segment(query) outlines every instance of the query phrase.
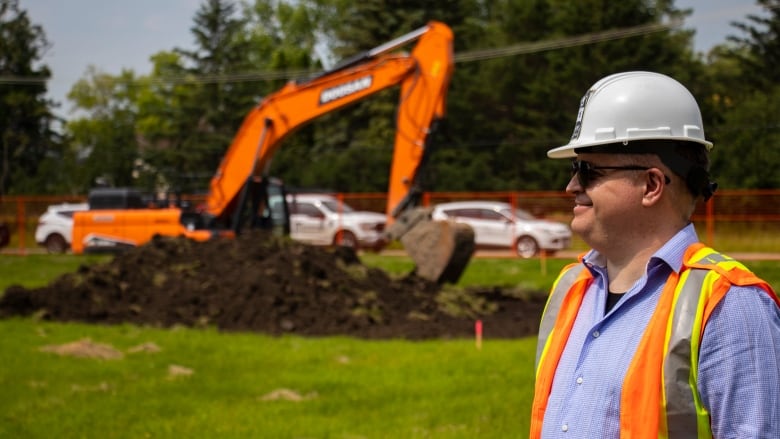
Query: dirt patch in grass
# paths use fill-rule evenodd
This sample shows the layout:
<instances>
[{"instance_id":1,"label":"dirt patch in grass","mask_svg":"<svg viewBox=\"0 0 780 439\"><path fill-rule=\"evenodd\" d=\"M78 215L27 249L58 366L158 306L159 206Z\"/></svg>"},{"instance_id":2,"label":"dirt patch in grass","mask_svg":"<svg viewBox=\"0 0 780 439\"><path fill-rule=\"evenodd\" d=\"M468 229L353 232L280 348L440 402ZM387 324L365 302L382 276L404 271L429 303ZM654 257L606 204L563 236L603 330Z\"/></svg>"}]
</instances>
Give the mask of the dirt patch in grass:
<instances>
[{"instance_id":1,"label":"dirt patch in grass","mask_svg":"<svg viewBox=\"0 0 780 439\"><path fill-rule=\"evenodd\" d=\"M8 287L0 301L0 317L35 315L46 320L109 324L130 323L160 327L215 327L225 331L255 331L274 335L291 334L306 336L342 335L363 338L394 338L417 339L473 337L475 320L483 320L484 338L513 338L535 334L544 304L544 293L525 292L492 287L460 289L450 286L441 286L410 274L396 278L382 270L363 265L355 253L349 249L310 246L253 232L231 239L216 239L201 243L181 238L156 238L147 244L119 255L107 263L87 266L58 278L46 287L31 289L16 286Z\"/></svg>"},{"instance_id":2,"label":"dirt patch in grass","mask_svg":"<svg viewBox=\"0 0 780 439\"><path fill-rule=\"evenodd\" d=\"M49 345L41 347L40 351L45 352L49 352L57 354L61 356L69 356L85 358L93 358L110 360L123 358L125 354L109 345L94 342L89 339L84 339L59 345Z\"/></svg>"}]
</instances>

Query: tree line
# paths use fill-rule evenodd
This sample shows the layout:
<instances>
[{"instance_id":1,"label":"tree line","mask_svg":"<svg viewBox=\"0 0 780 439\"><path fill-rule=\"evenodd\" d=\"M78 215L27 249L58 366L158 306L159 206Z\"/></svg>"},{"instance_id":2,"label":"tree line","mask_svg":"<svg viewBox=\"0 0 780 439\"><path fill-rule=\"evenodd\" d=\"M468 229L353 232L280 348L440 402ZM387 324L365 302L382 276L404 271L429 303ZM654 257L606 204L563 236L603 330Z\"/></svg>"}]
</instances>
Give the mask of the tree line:
<instances>
[{"instance_id":1,"label":"tree line","mask_svg":"<svg viewBox=\"0 0 780 439\"><path fill-rule=\"evenodd\" d=\"M743 17L733 23L733 35L704 55L693 50L693 31L678 24L692 12L677 8L672 0L465 0L449 1L437 0L203 0L192 20L193 49L163 48L150 55L151 72L143 75L128 69L112 75L92 66L72 87L66 99L79 116L59 121L52 111L63 104L46 99L46 81L53 72L39 61L51 44L43 28L14 0L0 0L0 194L82 194L97 184L202 193L246 114L264 97L280 89L288 81L307 77L333 65L336 61L377 46L437 19L453 28L456 62L447 102L447 116L432 135L430 148L435 148L425 177L427 191L561 190L568 179L568 164L546 158L547 149L568 142L581 96L599 78L618 71L649 70L668 74L688 86L702 108L706 136L715 143L712 173L722 188L780 188L780 174L773 171L780 160L778 118L780 103L780 0L757 0L765 14ZM394 135L394 120L399 91L391 89L316 120L289 136L274 157L271 173L291 186L349 192L381 192L386 190Z\"/></svg>"}]
</instances>

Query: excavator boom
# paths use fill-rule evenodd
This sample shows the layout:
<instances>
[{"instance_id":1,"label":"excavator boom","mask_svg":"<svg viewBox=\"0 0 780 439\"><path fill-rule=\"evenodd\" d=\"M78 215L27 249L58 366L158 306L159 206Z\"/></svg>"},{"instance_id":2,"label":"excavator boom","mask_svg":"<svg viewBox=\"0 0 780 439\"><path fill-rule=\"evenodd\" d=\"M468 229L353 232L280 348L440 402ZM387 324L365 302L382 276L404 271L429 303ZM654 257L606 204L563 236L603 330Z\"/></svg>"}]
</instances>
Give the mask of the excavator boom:
<instances>
[{"instance_id":1,"label":"excavator boom","mask_svg":"<svg viewBox=\"0 0 780 439\"><path fill-rule=\"evenodd\" d=\"M233 213L232 204L250 177L259 178L267 174L273 156L288 135L318 117L332 112L394 86L401 86L395 143L389 181L387 211L392 222L393 211L408 193L424 151L425 141L434 122L444 116L447 90L453 69L452 46L452 33L446 25L432 21L426 26L343 62L332 69L304 82L291 82L275 93L268 96L247 115L210 183L206 212L216 218ZM414 40L419 40L410 55L389 52Z\"/></svg>"},{"instance_id":2,"label":"excavator boom","mask_svg":"<svg viewBox=\"0 0 780 439\"><path fill-rule=\"evenodd\" d=\"M433 125L445 116L446 97L453 70L453 36L449 26L433 20L424 27L342 62L332 69L301 83L291 82L277 92L267 97L248 114L211 182L205 213L216 219L232 214L242 189L251 180L261 179L268 173L272 157L285 138L297 129L316 118L368 97L389 87L400 86L400 96L392 161L388 185L386 209L389 240L399 240L415 263L417 273L423 277L440 282L456 282L474 252L473 231L466 226L432 221L428 211L419 209L419 176L430 152L428 142ZM410 54L390 53L416 39L416 44Z\"/></svg>"}]
</instances>

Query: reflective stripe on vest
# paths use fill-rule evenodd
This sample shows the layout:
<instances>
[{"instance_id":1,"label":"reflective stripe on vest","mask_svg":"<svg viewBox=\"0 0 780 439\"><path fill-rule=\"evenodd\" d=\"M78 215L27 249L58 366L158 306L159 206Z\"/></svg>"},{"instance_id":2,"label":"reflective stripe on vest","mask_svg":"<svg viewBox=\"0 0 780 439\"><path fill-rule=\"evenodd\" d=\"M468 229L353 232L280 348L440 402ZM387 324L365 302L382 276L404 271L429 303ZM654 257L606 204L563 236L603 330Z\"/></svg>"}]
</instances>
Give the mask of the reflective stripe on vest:
<instances>
[{"instance_id":1,"label":"reflective stripe on vest","mask_svg":"<svg viewBox=\"0 0 780 439\"><path fill-rule=\"evenodd\" d=\"M547 302L543 311L538 338L535 367L538 367L539 362L545 348L546 343L554 328L556 318L559 313L562 301L570 287L574 284L577 277L584 270L589 277L590 273L584 269L584 265L575 263L565 267L553 285L552 292L548 298Z\"/></svg>"},{"instance_id":2,"label":"reflective stripe on vest","mask_svg":"<svg viewBox=\"0 0 780 439\"><path fill-rule=\"evenodd\" d=\"M684 270L680 278L675 295L675 303L673 315L669 322L665 343L666 359L663 365L664 399L666 403L666 429L670 438L685 437L711 437L708 411L701 404L697 386L697 366L701 332L703 328L703 307L710 298L715 271L700 269ZM714 264L731 260L722 255L715 253L705 256Z\"/></svg>"},{"instance_id":3,"label":"reflective stripe on vest","mask_svg":"<svg viewBox=\"0 0 780 439\"><path fill-rule=\"evenodd\" d=\"M780 300L767 283L758 278L737 261L715 252L699 243L693 245L686 251L684 267L679 276L672 272L625 377L621 397L621 438L712 438L709 415L701 401L697 385L697 369L699 345L708 317L732 285L755 285L766 291L780 305ZM537 388L535 392L531 424L531 438L539 438L546 405L555 371L578 308L592 277L583 264L572 264L563 271L554 285L540 324L536 363Z\"/></svg>"}]
</instances>

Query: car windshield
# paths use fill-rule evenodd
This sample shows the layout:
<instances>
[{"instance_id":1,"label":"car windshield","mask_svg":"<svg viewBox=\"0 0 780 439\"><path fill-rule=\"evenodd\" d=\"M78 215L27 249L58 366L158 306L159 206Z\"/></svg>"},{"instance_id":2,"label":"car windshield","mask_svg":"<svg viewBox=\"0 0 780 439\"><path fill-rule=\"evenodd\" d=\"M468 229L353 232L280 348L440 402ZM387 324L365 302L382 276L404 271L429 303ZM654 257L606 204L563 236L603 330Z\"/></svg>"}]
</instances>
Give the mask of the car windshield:
<instances>
[{"instance_id":1,"label":"car windshield","mask_svg":"<svg viewBox=\"0 0 780 439\"><path fill-rule=\"evenodd\" d=\"M518 219L525 220L532 220L536 219L535 217L526 211L521 209L514 209L514 215L512 209L506 208L499 211L508 218Z\"/></svg>"},{"instance_id":2,"label":"car windshield","mask_svg":"<svg viewBox=\"0 0 780 439\"><path fill-rule=\"evenodd\" d=\"M321 203L329 210L336 213L347 213L354 212L353 208L345 203L341 203L337 201L330 201L326 200Z\"/></svg>"}]
</instances>

